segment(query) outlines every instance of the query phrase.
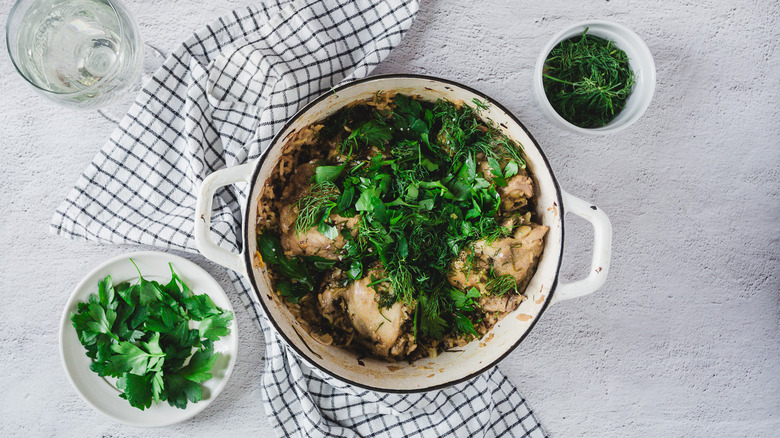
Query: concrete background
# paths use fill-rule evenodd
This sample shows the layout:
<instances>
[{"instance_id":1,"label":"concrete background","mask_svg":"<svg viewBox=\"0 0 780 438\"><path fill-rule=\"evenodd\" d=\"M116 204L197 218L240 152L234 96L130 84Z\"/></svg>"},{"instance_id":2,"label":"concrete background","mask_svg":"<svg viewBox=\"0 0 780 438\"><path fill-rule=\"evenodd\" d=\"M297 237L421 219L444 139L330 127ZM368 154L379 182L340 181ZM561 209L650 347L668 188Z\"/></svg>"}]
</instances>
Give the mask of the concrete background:
<instances>
[{"instance_id":1,"label":"concrete background","mask_svg":"<svg viewBox=\"0 0 780 438\"><path fill-rule=\"evenodd\" d=\"M731 1L546 0L542 2L496 0L489 2L426 0L410 33L378 71L423 73L457 80L487 93L516 113L543 147L563 188L598 205L610 215L614 228L612 271L605 287L596 294L550 307L528 338L500 365L525 396L549 434L556 437L654 436L673 437L780 437L780 198L780 118L779 3L773 0ZM44 100L25 85L5 55L0 62L0 199L4 212L0 221L0 436L272 436L260 403L261 337L246 313L236 315L242 336L237 367L225 391L206 411L190 421L172 427L149 430L123 426L90 409L71 388L59 361L57 329L62 310L73 287L92 267L112 256L137 249L68 241L48 234L51 214L114 127L97 113L63 109ZM542 45L566 24L588 18L612 19L635 30L651 48L658 70L657 94L645 116L625 132L589 139L554 127L534 104L530 84L533 64ZM146 40L167 53L194 30L247 1L127 0ZM563 278L584 276L588 266L592 234L586 222L569 216ZM231 287L223 271L203 258L191 255L226 287ZM0 0L2 15L6 18L13 1Z\"/></svg>"}]
</instances>

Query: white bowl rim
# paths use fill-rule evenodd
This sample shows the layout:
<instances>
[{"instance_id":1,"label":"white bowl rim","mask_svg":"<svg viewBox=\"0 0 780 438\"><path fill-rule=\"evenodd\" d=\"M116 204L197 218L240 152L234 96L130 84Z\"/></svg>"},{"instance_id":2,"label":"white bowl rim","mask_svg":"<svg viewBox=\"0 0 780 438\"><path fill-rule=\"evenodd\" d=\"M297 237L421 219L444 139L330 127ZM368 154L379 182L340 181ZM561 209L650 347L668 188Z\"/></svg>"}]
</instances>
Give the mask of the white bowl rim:
<instances>
[{"instance_id":1,"label":"white bowl rim","mask_svg":"<svg viewBox=\"0 0 780 438\"><path fill-rule=\"evenodd\" d=\"M646 44L634 31L623 25L612 21L604 20L584 20L569 25L554 35L545 45L538 56L533 75L533 87L537 102L547 116L558 125L574 132L587 135L603 135L618 132L630 126L642 116L651 103L656 84L656 69L652 54ZM613 124L614 120L602 127L596 128L583 128L571 123L558 114L547 99L544 89L542 75L545 62L550 51L559 43L564 40L572 37L571 33L576 30L581 32L592 26L601 26L612 31L609 38L619 47L626 52L630 59L634 58L638 62L643 62L647 64L647 70L642 72L642 84L645 96L632 117ZM633 44L628 45L624 42L631 40Z\"/></svg>"}]
</instances>

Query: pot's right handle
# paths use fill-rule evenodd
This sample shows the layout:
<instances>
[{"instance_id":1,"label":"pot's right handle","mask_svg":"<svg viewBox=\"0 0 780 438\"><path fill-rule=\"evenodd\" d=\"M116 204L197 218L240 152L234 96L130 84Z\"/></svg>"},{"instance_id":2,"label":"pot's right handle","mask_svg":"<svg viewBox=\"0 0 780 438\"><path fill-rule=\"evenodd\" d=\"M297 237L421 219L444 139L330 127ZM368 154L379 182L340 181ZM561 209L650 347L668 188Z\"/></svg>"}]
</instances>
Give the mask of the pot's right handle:
<instances>
[{"instance_id":1,"label":"pot's right handle","mask_svg":"<svg viewBox=\"0 0 780 438\"><path fill-rule=\"evenodd\" d=\"M594 246L590 273L586 278L569 283L559 284L556 289L551 303L557 302L586 295L594 292L602 286L606 280L608 274L611 255L612 233L612 228L610 220L602 210L590 203L563 191L562 193L564 213L573 213L585 219L591 223L594 229Z\"/></svg>"},{"instance_id":2,"label":"pot's right handle","mask_svg":"<svg viewBox=\"0 0 780 438\"><path fill-rule=\"evenodd\" d=\"M197 248L205 257L216 263L241 273L245 273L245 269L242 254L229 251L217 245L211 238L211 218L213 198L216 191L221 187L241 182L249 183L256 163L252 162L245 164L231 167L214 172L204 179L199 191L195 208L194 227L194 237Z\"/></svg>"}]
</instances>

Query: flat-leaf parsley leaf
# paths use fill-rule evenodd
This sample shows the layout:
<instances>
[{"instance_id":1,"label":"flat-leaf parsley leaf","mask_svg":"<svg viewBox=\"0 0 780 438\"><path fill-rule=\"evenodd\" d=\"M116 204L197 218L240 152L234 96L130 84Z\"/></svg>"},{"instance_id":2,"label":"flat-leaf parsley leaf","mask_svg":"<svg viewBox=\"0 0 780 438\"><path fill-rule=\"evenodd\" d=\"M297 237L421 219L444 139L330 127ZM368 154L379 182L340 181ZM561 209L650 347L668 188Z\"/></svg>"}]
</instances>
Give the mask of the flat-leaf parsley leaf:
<instances>
[{"instance_id":1,"label":"flat-leaf parsley leaf","mask_svg":"<svg viewBox=\"0 0 780 438\"><path fill-rule=\"evenodd\" d=\"M171 281L167 284L146 280L139 271L139 280L135 284L125 283L114 285L110 275L98 283L98 293L90 296L87 303L79 303L71 319L79 340L85 348L87 355L93 361L89 368L98 375L118 378L116 385L121 392L120 397L128 400L131 406L143 410L155 403L166 401L172 406L184 409L188 403L202 400L201 384L212 377L211 369L220 355L214 352L213 342L229 334L233 313L216 306L208 295L195 295L174 271L171 265ZM191 320L197 322L197 329L189 329Z\"/></svg>"}]
</instances>

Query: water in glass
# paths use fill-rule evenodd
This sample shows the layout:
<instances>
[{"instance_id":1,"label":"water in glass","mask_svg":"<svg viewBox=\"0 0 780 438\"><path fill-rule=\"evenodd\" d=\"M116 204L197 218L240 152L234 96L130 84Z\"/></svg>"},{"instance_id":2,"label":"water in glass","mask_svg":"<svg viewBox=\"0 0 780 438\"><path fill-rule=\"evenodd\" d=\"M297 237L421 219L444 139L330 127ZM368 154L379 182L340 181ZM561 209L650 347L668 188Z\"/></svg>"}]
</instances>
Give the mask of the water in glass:
<instances>
[{"instance_id":1,"label":"water in glass","mask_svg":"<svg viewBox=\"0 0 780 438\"><path fill-rule=\"evenodd\" d=\"M112 102L130 87L140 72L143 49L134 22L122 5L109 0L37 0L31 3L20 19L14 33L15 48L11 46L11 32L9 27L9 50L20 73L48 97L60 102L84 108L93 108Z\"/></svg>"}]
</instances>

